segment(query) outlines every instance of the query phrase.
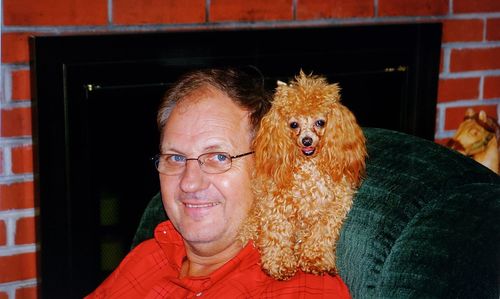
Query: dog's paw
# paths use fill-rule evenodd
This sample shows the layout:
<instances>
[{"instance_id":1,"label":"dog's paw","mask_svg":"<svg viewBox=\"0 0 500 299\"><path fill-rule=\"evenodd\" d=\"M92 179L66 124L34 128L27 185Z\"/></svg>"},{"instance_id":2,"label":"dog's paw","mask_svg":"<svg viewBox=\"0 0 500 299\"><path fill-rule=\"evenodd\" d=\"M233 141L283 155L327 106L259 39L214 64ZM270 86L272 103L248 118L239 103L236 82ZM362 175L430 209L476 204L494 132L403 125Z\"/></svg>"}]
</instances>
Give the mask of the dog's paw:
<instances>
[{"instance_id":1,"label":"dog's paw","mask_svg":"<svg viewBox=\"0 0 500 299\"><path fill-rule=\"evenodd\" d=\"M298 262L294 253L291 248L283 248L276 250L276 248L269 248L266 250L262 250L261 262L262 270L270 276L278 280L287 280L294 276L298 268Z\"/></svg>"},{"instance_id":2,"label":"dog's paw","mask_svg":"<svg viewBox=\"0 0 500 299\"><path fill-rule=\"evenodd\" d=\"M319 260L315 262L307 261L300 263L299 267L303 272L318 275L327 273L332 275L336 274L337 270L334 263L332 264L329 263L321 260Z\"/></svg>"},{"instance_id":3,"label":"dog's paw","mask_svg":"<svg viewBox=\"0 0 500 299\"><path fill-rule=\"evenodd\" d=\"M290 259L286 259L271 263L263 263L262 266L263 270L270 276L278 280L288 280L294 276L298 268L297 262L294 257Z\"/></svg>"},{"instance_id":4,"label":"dog's paw","mask_svg":"<svg viewBox=\"0 0 500 299\"><path fill-rule=\"evenodd\" d=\"M315 274L322 274L327 273L334 274L336 271L335 257L335 253L331 246L323 247L318 247L317 244L302 244L301 248L297 251L298 255L298 266L303 272Z\"/></svg>"}]
</instances>

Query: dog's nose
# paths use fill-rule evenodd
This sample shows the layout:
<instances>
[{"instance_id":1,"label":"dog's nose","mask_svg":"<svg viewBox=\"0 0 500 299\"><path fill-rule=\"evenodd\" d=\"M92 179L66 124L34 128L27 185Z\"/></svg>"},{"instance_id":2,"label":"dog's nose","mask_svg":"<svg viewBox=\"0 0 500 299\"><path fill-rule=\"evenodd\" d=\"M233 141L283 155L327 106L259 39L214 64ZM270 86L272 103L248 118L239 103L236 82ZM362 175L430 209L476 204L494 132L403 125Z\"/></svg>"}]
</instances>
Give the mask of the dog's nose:
<instances>
[{"instance_id":1,"label":"dog's nose","mask_svg":"<svg viewBox=\"0 0 500 299\"><path fill-rule=\"evenodd\" d=\"M311 137L304 137L302 140L302 144L305 146L311 146L313 141Z\"/></svg>"}]
</instances>

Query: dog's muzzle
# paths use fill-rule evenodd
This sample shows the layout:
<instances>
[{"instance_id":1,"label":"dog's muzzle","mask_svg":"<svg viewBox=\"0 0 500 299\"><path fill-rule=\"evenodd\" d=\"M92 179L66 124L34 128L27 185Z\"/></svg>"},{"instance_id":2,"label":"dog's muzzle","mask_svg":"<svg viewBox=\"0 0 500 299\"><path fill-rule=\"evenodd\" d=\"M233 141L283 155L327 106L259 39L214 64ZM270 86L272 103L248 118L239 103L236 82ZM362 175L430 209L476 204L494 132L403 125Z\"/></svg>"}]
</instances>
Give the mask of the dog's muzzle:
<instances>
[{"instance_id":1,"label":"dog's muzzle","mask_svg":"<svg viewBox=\"0 0 500 299\"><path fill-rule=\"evenodd\" d=\"M304 155L309 156L313 155L315 151L315 147L302 147L301 149Z\"/></svg>"},{"instance_id":2,"label":"dog's muzzle","mask_svg":"<svg viewBox=\"0 0 500 299\"><path fill-rule=\"evenodd\" d=\"M304 137L302 140L302 144L306 147L310 147L312 145L313 141L314 140L310 137Z\"/></svg>"}]
</instances>

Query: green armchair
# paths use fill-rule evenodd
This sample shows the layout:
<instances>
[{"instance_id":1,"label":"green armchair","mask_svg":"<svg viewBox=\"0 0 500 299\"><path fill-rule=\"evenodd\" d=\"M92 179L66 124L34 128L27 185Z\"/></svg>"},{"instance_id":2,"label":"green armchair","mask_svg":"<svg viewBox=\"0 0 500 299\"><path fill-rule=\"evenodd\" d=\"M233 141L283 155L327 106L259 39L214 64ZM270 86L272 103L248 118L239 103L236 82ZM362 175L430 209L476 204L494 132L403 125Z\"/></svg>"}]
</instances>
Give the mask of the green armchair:
<instances>
[{"instance_id":1,"label":"green armchair","mask_svg":"<svg viewBox=\"0 0 500 299\"><path fill-rule=\"evenodd\" d=\"M354 204L343 227L337 249L337 263L340 275L348 286L354 298L499 298L500 234L500 177L475 161L429 141L401 133L382 129L365 128L364 132L367 139L368 155L366 177L355 198ZM151 200L145 211L133 242L133 246L152 236L155 225L166 219L159 194Z\"/></svg>"}]
</instances>

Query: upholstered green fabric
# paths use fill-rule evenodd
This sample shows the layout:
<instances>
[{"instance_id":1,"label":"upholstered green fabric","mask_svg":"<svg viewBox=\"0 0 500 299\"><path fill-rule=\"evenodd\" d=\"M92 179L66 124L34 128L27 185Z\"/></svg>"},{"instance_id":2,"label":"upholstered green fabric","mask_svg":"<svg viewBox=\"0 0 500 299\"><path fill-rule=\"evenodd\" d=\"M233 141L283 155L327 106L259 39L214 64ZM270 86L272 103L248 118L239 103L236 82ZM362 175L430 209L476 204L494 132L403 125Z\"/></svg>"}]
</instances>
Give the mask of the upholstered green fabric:
<instances>
[{"instance_id":1,"label":"upholstered green fabric","mask_svg":"<svg viewBox=\"0 0 500 299\"><path fill-rule=\"evenodd\" d=\"M354 298L498 298L500 234L500 177L473 161L434 143L401 133L381 129L365 128L369 156L366 177L355 198L355 202L342 230L337 250L337 261L340 274L349 287ZM166 218L159 194L151 200L142 219L134 241L134 245L150 237L156 224Z\"/></svg>"},{"instance_id":2,"label":"upholstered green fabric","mask_svg":"<svg viewBox=\"0 0 500 299\"><path fill-rule=\"evenodd\" d=\"M369 153L366 178L356 197L355 202L342 231L337 251L340 274L349 286L354 296L360 298L498 298L498 264L495 256L499 248L500 196L500 180L498 176L474 161L433 143L403 134L379 129L365 129Z\"/></svg>"}]
</instances>

